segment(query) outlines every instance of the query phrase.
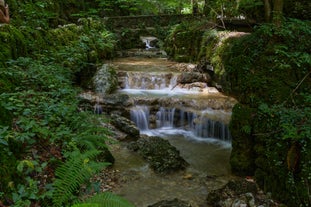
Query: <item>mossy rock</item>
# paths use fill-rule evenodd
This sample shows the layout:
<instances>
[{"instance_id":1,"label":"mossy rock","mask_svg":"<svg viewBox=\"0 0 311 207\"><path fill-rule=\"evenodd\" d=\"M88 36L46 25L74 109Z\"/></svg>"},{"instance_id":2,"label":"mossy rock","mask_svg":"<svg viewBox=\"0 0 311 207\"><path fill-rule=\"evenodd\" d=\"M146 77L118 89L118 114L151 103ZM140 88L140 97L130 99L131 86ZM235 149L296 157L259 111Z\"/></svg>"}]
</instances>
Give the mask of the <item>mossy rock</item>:
<instances>
[{"instance_id":1,"label":"mossy rock","mask_svg":"<svg viewBox=\"0 0 311 207\"><path fill-rule=\"evenodd\" d=\"M93 79L93 81L94 87L96 92L102 94L107 94L111 93L117 89L118 85L118 78L115 67L113 65L109 64L105 64L98 68L98 69Z\"/></svg>"},{"instance_id":2,"label":"mossy rock","mask_svg":"<svg viewBox=\"0 0 311 207\"><path fill-rule=\"evenodd\" d=\"M250 108L247 106L240 104L236 104L233 109L233 113L229 127L230 127L230 131L232 136L232 150L230 159L230 163L232 168L233 173L241 175L253 175L255 168L255 153L253 148L254 146L254 139L251 134L253 125L252 120L252 114L254 113L254 109Z\"/></svg>"},{"instance_id":3,"label":"mossy rock","mask_svg":"<svg viewBox=\"0 0 311 207\"><path fill-rule=\"evenodd\" d=\"M151 168L157 173L164 174L171 173L179 170L183 170L188 164L180 155L180 152L173 146L169 142L169 141L159 137L150 137L146 136L141 138L137 142L133 142L129 145L129 149L136 151L149 163Z\"/></svg>"}]
</instances>

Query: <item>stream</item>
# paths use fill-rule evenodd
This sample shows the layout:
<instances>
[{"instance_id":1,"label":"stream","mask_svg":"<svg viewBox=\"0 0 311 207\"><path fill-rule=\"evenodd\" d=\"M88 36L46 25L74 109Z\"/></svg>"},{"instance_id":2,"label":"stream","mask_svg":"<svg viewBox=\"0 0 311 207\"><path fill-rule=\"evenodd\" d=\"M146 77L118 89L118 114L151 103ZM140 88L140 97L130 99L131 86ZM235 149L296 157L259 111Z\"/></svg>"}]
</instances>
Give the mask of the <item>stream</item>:
<instances>
[{"instance_id":1,"label":"stream","mask_svg":"<svg viewBox=\"0 0 311 207\"><path fill-rule=\"evenodd\" d=\"M132 119L140 130L141 134L161 137L167 140L180 151L180 155L190 164L186 170L167 175L157 175L149 168L147 163L137 154L128 150L125 143L121 143L110 150L115 158L114 170L119 171L122 185L113 191L132 202L136 207L146 207L162 200L171 200L175 198L188 202L194 207L206 206L205 201L208 192L220 188L231 178L229 160L231 149L231 137L228 126L231 115L231 110L236 101L223 95L213 88L205 87L197 87L197 84L185 87L178 85L177 80L182 71L175 67L177 63L170 61L165 58L129 57L114 60L112 64L117 65L120 88L117 93L126 93L135 101L135 106L130 109Z\"/></svg>"}]
</instances>

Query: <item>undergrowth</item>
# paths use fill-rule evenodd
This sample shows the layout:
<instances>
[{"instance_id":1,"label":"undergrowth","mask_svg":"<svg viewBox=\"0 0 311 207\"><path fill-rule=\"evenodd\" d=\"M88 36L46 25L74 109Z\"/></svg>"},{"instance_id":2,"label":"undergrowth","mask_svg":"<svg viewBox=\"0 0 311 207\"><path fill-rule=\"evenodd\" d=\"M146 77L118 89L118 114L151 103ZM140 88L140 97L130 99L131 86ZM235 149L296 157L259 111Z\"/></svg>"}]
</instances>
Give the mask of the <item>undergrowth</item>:
<instances>
[{"instance_id":1,"label":"undergrowth","mask_svg":"<svg viewBox=\"0 0 311 207\"><path fill-rule=\"evenodd\" d=\"M77 76L90 67L95 68L105 59L111 58L114 52L115 40L113 35L98 22L90 18L80 20L79 24L73 24L53 29L44 29L40 28L32 29L26 26L17 28L12 25L7 25L0 28L1 43L0 84L0 177L0 205L21 207L32 206L69 206L81 202L79 193L81 185L89 182L90 178L113 161L109 155L109 150L107 146L109 130L102 127L103 120L80 107L77 97L81 90L76 81ZM111 196L110 201L119 199L122 204L122 198ZM131 206L130 204L114 205L117 206Z\"/></svg>"}]
</instances>

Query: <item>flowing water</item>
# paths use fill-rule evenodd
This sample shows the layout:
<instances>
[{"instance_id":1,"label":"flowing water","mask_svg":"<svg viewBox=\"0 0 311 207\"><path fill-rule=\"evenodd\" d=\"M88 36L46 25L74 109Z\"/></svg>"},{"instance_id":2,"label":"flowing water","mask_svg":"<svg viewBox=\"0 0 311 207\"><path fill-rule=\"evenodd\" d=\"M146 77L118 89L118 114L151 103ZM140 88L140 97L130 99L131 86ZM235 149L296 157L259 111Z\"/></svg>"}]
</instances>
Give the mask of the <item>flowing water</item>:
<instances>
[{"instance_id":1,"label":"flowing water","mask_svg":"<svg viewBox=\"0 0 311 207\"><path fill-rule=\"evenodd\" d=\"M114 168L121 173L122 185L116 192L131 201L138 207L146 207L164 199L169 200L176 198L190 202L193 207L200 206L205 206L204 201L209 191L219 188L225 184L230 178L230 171L229 160L231 149L231 137L228 127L232 107L236 101L209 88L185 88L178 86L177 81L180 72L174 67L175 63L162 58L123 58L113 61L119 67L119 80L121 88L118 93L127 93L137 104L130 109L131 118L139 128L142 134L163 137L179 150L181 155L190 165L185 171L167 175L158 175L149 169L148 164L135 153L129 151L122 145L111 151L116 159Z\"/></svg>"}]
</instances>

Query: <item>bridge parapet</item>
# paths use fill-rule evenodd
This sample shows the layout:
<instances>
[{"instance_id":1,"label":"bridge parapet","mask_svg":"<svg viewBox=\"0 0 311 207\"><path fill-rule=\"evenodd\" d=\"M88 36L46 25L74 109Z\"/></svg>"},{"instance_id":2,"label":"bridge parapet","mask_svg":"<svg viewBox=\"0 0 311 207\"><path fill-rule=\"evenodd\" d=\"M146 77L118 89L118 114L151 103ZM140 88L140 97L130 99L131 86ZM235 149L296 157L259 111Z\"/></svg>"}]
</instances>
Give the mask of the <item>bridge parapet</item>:
<instances>
[{"instance_id":1,"label":"bridge parapet","mask_svg":"<svg viewBox=\"0 0 311 207\"><path fill-rule=\"evenodd\" d=\"M198 15L195 16L191 14L176 14L174 15L151 15L131 16L127 16L105 17L104 22L109 29L116 30L124 28L133 29L138 29L158 26L163 27L181 23L187 21L199 21L206 20L206 16ZM256 24L254 21L243 19L227 18L229 19L220 19L215 22L210 22L210 26L214 26L216 28L227 28L231 29L248 28L252 28Z\"/></svg>"},{"instance_id":2,"label":"bridge parapet","mask_svg":"<svg viewBox=\"0 0 311 207\"><path fill-rule=\"evenodd\" d=\"M141 16L124 16L110 17L106 17L105 16L104 21L108 28L113 29L127 28L131 29L142 28L142 27L167 26L172 25L180 23L184 21L196 20L200 20L202 18L198 16L188 15L143 15Z\"/></svg>"}]
</instances>

